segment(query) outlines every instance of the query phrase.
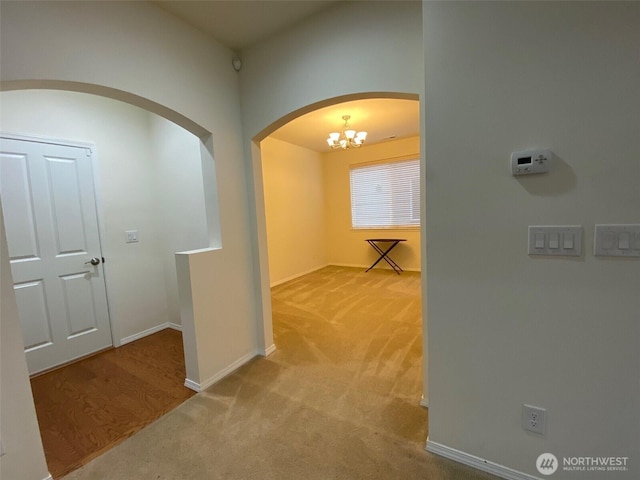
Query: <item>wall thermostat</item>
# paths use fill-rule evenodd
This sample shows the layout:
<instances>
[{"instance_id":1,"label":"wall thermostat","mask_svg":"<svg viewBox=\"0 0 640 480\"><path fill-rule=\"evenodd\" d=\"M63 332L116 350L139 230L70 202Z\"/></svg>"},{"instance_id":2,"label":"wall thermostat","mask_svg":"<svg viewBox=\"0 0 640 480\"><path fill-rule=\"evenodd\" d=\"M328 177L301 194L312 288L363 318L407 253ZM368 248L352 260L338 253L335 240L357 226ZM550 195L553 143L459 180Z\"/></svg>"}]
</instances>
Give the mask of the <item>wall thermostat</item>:
<instances>
[{"instance_id":1,"label":"wall thermostat","mask_svg":"<svg viewBox=\"0 0 640 480\"><path fill-rule=\"evenodd\" d=\"M549 150L530 150L526 151L512 152L510 162L512 175L516 176L543 173L549 172L552 155Z\"/></svg>"}]
</instances>

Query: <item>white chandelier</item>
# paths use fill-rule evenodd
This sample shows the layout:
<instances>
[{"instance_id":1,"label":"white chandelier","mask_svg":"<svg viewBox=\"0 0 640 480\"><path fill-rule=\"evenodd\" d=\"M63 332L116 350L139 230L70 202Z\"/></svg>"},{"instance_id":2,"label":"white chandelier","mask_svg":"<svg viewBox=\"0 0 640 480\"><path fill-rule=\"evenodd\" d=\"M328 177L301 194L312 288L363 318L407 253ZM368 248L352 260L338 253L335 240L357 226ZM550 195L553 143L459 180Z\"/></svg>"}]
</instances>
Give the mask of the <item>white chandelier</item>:
<instances>
[{"instance_id":1,"label":"white chandelier","mask_svg":"<svg viewBox=\"0 0 640 480\"><path fill-rule=\"evenodd\" d=\"M345 122L343 129L340 133L336 132L330 133L327 142L332 149L336 149L340 148L344 149L353 148L359 148L364 142L368 133L364 131L357 132L350 128L348 121L351 118L350 115L345 115L341 117Z\"/></svg>"}]
</instances>

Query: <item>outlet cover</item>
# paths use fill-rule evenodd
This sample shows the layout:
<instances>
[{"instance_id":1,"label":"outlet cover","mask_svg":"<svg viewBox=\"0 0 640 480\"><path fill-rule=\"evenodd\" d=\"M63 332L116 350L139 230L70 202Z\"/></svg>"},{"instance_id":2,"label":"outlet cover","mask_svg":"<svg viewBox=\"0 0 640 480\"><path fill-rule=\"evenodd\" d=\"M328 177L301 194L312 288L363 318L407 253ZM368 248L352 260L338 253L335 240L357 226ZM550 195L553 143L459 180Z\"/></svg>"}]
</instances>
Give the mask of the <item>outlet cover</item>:
<instances>
[{"instance_id":1,"label":"outlet cover","mask_svg":"<svg viewBox=\"0 0 640 480\"><path fill-rule=\"evenodd\" d=\"M546 430L546 409L525 404L524 403L522 411L522 425L523 429L529 431L542 435L544 435Z\"/></svg>"}]
</instances>

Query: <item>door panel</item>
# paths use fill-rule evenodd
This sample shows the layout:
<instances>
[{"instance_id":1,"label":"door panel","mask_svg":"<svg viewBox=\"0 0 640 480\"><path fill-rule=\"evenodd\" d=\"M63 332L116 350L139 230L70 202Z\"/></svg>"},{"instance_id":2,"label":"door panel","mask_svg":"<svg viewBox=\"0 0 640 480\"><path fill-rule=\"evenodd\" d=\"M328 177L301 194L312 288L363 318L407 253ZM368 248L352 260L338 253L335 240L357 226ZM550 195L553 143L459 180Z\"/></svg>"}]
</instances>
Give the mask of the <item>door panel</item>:
<instances>
[{"instance_id":1,"label":"door panel","mask_svg":"<svg viewBox=\"0 0 640 480\"><path fill-rule=\"evenodd\" d=\"M51 195L53 222L57 244L57 254L61 255L80 252L86 254L86 245L84 234L77 166L75 159L64 159L45 156L48 169L48 178Z\"/></svg>"},{"instance_id":2,"label":"door panel","mask_svg":"<svg viewBox=\"0 0 640 480\"><path fill-rule=\"evenodd\" d=\"M23 283L14 285L16 299L21 318L25 350L27 351L47 346L52 344L51 326L45 297L44 284L42 280Z\"/></svg>"},{"instance_id":3,"label":"door panel","mask_svg":"<svg viewBox=\"0 0 640 480\"><path fill-rule=\"evenodd\" d=\"M5 179L0 187L3 200L13 205L12 209L7 209L5 222L14 226L11 231L7 231L7 239L10 259L14 260L34 258L38 256L36 239L35 224L33 217L33 207L30 192L30 186L28 176L27 159L25 155L11 155L2 153L0 159L2 171L0 179Z\"/></svg>"},{"instance_id":4,"label":"door panel","mask_svg":"<svg viewBox=\"0 0 640 480\"><path fill-rule=\"evenodd\" d=\"M67 325L67 337L69 338L95 331L97 328L97 324L94 312L95 303L90 285L85 279L91 273L85 272L60 277L63 287Z\"/></svg>"},{"instance_id":5,"label":"door panel","mask_svg":"<svg viewBox=\"0 0 640 480\"><path fill-rule=\"evenodd\" d=\"M102 349L112 344L102 263L95 266L88 263L91 257L102 257L99 238L91 157L87 148L11 139L2 137L0 141L0 184L13 279L25 343L25 349L30 373L35 373Z\"/></svg>"}]
</instances>

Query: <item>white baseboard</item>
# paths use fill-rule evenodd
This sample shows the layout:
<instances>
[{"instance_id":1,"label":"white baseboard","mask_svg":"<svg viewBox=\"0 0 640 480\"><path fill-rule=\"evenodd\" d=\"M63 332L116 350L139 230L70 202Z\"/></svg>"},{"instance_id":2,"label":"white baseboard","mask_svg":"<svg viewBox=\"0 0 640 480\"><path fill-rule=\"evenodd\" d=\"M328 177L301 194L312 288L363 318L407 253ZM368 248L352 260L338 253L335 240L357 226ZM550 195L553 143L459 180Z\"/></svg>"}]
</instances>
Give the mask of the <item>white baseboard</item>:
<instances>
[{"instance_id":1,"label":"white baseboard","mask_svg":"<svg viewBox=\"0 0 640 480\"><path fill-rule=\"evenodd\" d=\"M153 334L165 329L170 328L175 330L182 331L182 326L174 323L169 322L165 322L165 323L158 325L140 332L121 339L120 342L120 346L124 345Z\"/></svg>"},{"instance_id":2,"label":"white baseboard","mask_svg":"<svg viewBox=\"0 0 640 480\"><path fill-rule=\"evenodd\" d=\"M326 267L331 266L354 268L361 268L363 271L368 269L370 265L342 264L331 263L331 264L322 265L314 268L276 281L270 284L270 288L275 287L303 276L309 274ZM421 272L420 269L403 268L403 271L412 272ZM381 269L392 271L391 267L385 268L384 266L380 266Z\"/></svg>"},{"instance_id":3,"label":"white baseboard","mask_svg":"<svg viewBox=\"0 0 640 480\"><path fill-rule=\"evenodd\" d=\"M173 323L172 322L168 322L167 324L167 328L170 328L174 330L182 332L182 325Z\"/></svg>"},{"instance_id":4,"label":"white baseboard","mask_svg":"<svg viewBox=\"0 0 640 480\"><path fill-rule=\"evenodd\" d=\"M276 351L276 348L275 344L270 345L270 346L263 350L259 351L259 355L265 357L267 357Z\"/></svg>"},{"instance_id":5,"label":"white baseboard","mask_svg":"<svg viewBox=\"0 0 640 480\"><path fill-rule=\"evenodd\" d=\"M429 407L428 402L428 398L425 398L423 394L420 401L420 406L427 408Z\"/></svg>"},{"instance_id":6,"label":"white baseboard","mask_svg":"<svg viewBox=\"0 0 640 480\"><path fill-rule=\"evenodd\" d=\"M223 378L230 374L255 357L260 354L257 352L252 352L245 355L232 363L204 381L199 383L187 378L185 381L184 386L199 393L211 386Z\"/></svg>"},{"instance_id":7,"label":"white baseboard","mask_svg":"<svg viewBox=\"0 0 640 480\"><path fill-rule=\"evenodd\" d=\"M357 268L365 270L369 268L371 266L369 265L354 264L340 263L332 263L331 266L343 267L350 268ZM388 270L391 270L390 266Z\"/></svg>"},{"instance_id":8,"label":"white baseboard","mask_svg":"<svg viewBox=\"0 0 640 480\"><path fill-rule=\"evenodd\" d=\"M306 271L294 274L283 279L278 280L272 283L271 283L270 287L272 288L295 279L316 271L326 267L329 264L325 264L325 265L318 266Z\"/></svg>"},{"instance_id":9,"label":"white baseboard","mask_svg":"<svg viewBox=\"0 0 640 480\"><path fill-rule=\"evenodd\" d=\"M348 264L340 263L332 263L327 266L333 266L353 268L360 268L366 271L371 265ZM379 269L393 271L391 267L385 264L385 265L378 264L374 269ZM402 267L402 271L413 272L421 272L421 268L414 268L416 269Z\"/></svg>"},{"instance_id":10,"label":"white baseboard","mask_svg":"<svg viewBox=\"0 0 640 480\"><path fill-rule=\"evenodd\" d=\"M186 378L185 381L184 386L194 391L199 393L202 389L198 383Z\"/></svg>"},{"instance_id":11,"label":"white baseboard","mask_svg":"<svg viewBox=\"0 0 640 480\"><path fill-rule=\"evenodd\" d=\"M539 478L522 472L517 471L499 464L494 463L476 456L463 452L427 439L426 450L430 452L457 462L508 480L539 480Z\"/></svg>"}]
</instances>

